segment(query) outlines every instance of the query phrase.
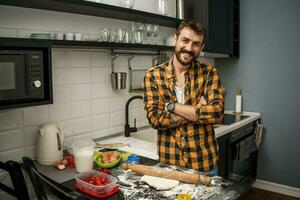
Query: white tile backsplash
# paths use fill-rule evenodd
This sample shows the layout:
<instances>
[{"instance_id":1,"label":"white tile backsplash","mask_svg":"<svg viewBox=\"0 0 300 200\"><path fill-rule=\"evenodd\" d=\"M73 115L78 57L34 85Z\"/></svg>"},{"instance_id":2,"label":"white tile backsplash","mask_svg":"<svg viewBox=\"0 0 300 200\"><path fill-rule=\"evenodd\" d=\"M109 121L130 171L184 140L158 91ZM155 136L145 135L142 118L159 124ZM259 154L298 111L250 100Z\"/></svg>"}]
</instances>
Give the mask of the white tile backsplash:
<instances>
[{"instance_id":1,"label":"white tile backsplash","mask_svg":"<svg viewBox=\"0 0 300 200\"><path fill-rule=\"evenodd\" d=\"M24 156L29 156L27 157L35 158L36 156L36 147L34 144L33 146L29 146L24 149Z\"/></svg>"},{"instance_id":2,"label":"white tile backsplash","mask_svg":"<svg viewBox=\"0 0 300 200\"><path fill-rule=\"evenodd\" d=\"M92 93L92 98L104 98L109 96L109 89L110 85L107 83L93 83L92 85L91 83Z\"/></svg>"},{"instance_id":3,"label":"white tile backsplash","mask_svg":"<svg viewBox=\"0 0 300 200\"><path fill-rule=\"evenodd\" d=\"M91 62L91 67L102 67L106 68L110 67L111 59L110 61L111 57L110 54L109 54L106 52L91 52L91 58L90 56Z\"/></svg>"},{"instance_id":4,"label":"white tile backsplash","mask_svg":"<svg viewBox=\"0 0 300 200\"><path fill-rule=\"evenodd\" d=\"M101 115L93 116L92 123L93 131L101 130L105 129L109 129L107 128L111 127L111 123L110 116L109 114L105 114Z\"/></svg>"},{"instance_id":5,"label":"white tile backsplash","mask_svg":"<svg viewBox=\"0 0 300 200\"><path fill-rule=\"evenodd\" d=\"M69 67L70 65L70 59L69 55L67 51L57 50L53 52L52 57L52 67L55 68L60 68Z\"/></svg>"},{"instance_id":6,"label":"white tile backsplash","mask_svg":"<svg viewBox=\"0 0 300 200\"><path fill-rule=\"evenodd\" d=\"M89 68L90 66L90 52L86 52L82 50L78 51L70 51L70 66L75 67L84 67Z\"/></svg>"},{"instance_id":7,"label":"white tile backsplash","mask_svg":"<svg viewBox=\"0 0 300 200\"><path fill-rule=\"evenodd\" d=\"M21 148L17 148L12 150L6 151L1 152L0 155L0 160L3 162L5 162L9 160L13 160L18 161L22 160L22 158L24 155L24 149L23 147Z\"/></svg>"},{"instance_id":8,"label":"white tile backsplash","mask_svg":"<svg viewBox=\"0 0 300 200\"><path fill-rule=\"evenodd\" d=\"M20 110L13 110L1 111L0 114L0 131L11 129L14 129L19 128L23 126L23 123L22 110L18 109Z\"/></svg>"},{"instance_id":9,"label":"white tile backsplash","mask_svg":"<svg viewBox=\"0 0 300 200\"><path fill-rule=\"evenodd\" d=\"M58 87L54 87L53 89L53 93L54 103L63 103L70 102L72 97L72 86L70 85L62 85Z\"/></svg>"},{"instance_id":10,"label":"white tile backsplash","mask_svg":"<svg viewBox=\"0 0 300 200\"><path fill-rule=\"evenodd\" d=\"M27 146L28 145L32 145L36 144L38 133L38 126L30 126L32 127L27 127L23 129L25 141L25 145Z\"/></svg>"},{"instance_id":11,"label":"white tile backsplash","mask_svg":"<svg viewBox=\"0 0 300 200\"><path fill-rule=\"evenodd\" d=\"M70 76L70 69L68 68L55 68L51 71L53 71L53 81L54 85L60 85L69 84L71 83Z\"/></svg>"},{"instance_id":12,"label":"white tile backsplash","mask_svg":"<svg viewBox=\"0 0 300 200\"><path fill-rule=\"evenodd\" d=\"M44 105L46 106L39 106L23 108L23 115L24 125L26 126L37 125L45 123L49 120L49 110L48 105Z\"/></svg>"},{"instance_id":13,"label":"white tile backsplash","mask_svg":"<svg viewBox=\"0 0 300 200\"><path fill-rule=\"evenodd\" d=\"M73 120L73 135L77 135L83 133L91 132L92 130L92 124L91 117L86 117L88 118L82 118Z\"/></svg>"},{"instance_id":14,"label":"white tile backsplash","mask_svg":"<svg viewBox=\"0 0 300 200\"><path fill-rule=\"evenodd\" d=\"M120 97L115 97L111 98L111 110L112 112L117 111L125 111L126 101L127 103L128 97L126 96L118 96Z\"/></svg>"},{"instance_id":15,"label":"white tile backsplash","mask_svg":"<svg viewBox=\"0 0 300 200\"><path fill-rule=\"evenodd\" d=\"M89 116L91 115L91 101L89 100L85 101L72 102L72 109L71 107L72 113L72 117L75 118Z\"/></svg>"},{"instance_id":16,"label":"white tile backsplash","mask_svg":"<svg viewBox=\"0 0 300 200\"><path fill-rule=\"evenodd\" d=\"M97 99L92 101L92 111L93 115L103 114L105 113L109 113L111 111L110 106L111 108L111 99Z\"/></svg>"},{"instance_id":17,"label":"white tile backsplash","mask_svg":"<svg viewBox=\"0 0 300 200\"><path fill-rule=\"evenodd\" d=\"M0 152L3 151L11 149L19 148L24 146L24 137L23 130L21 129L18 129L14 130L3 132L0 135Z\"/></svg>"},{"instance_id":18,"label":"white tile backsplash","mask_svg":"<svg viewBox=\"0 0 300 200\"><path fill-rule=\"evenodd\" d=\"M119 111L121 112L115 112L111 113L111 121L113 128L114 126L118 126L124 124L126 123L124 123L125 121L125 112L123 111Z\"/></svg>"},{"instance_id":19,"label":"white tile backsplash","mask_svg":"<svg viewBox=\"0 0 300 200\"><path fill-rule=\"evenodd\" d=\"M104 129L102 130L95 131L94 130L93 135L94 140L95 138L99 138L107 136L111 134L111 130L109 129ZM100 142L101 144L101 141Z\"/></svg>"},{"instance_id":20,"label":"white tile backsplash","mask_svg":"<svg viewBox=\"0 0 300 200\"><path fill-rule=\"evenodd\" d=\"M110 81L110 74L108 70L108 67L102 67L104 68L100 67L102 68L92 68L91 71L91 76L92 82L103 82L108 83L106 82Z\"/></svg>"},{"instance_id":21,"label":"white tile backsplash","mask_svg":"<svg viewBox=\"0 0 300 200\"><path fill-rule=\"evenodd\" d=\"M71 68L70 73L71 84L85 83L89 83L91 79L91 77L90 68Z\"/></svg>"},{"instance_id":22,"label":"white tile backsplash","mask_svg":"<svg viewBox=\"0 0 300 200\"><path fill-rule=\"evenodd\" d=\"M75 85L76 84L72 85L72 101L81 100L87 100L91 98L91 88L90 84L85 84Z\"/></svg>"},{"instance_id":23,"label":"white tile backsplash","mask_svg":"<svg viewBox=\"0 0 300 200\"><path fill-rule=\"evenodd\" d=\"M66 120L68 121L64 121L58 122L59 127L60 126L64 133L64 137L67 138L65 137L69 137L73 135L73 124L72 120Z\"/></svg>"},{"instance_id":24,"label":"white tile backsplash","mask_svg":"<svg viewBox=\"0 0 300 200\"><path fill-rule=\"evenodd\" d=\"M49 121L53 122L57 121L68 120L66 119L71 119L72 115L72 105L68 103L65 103L61 104L55 104L49 105Z\"/></svg>"},{"instance_id":25,"label":"white tile backsplash","mask_svg":"<svg viewBox=\"0 0 300 200\"><path fill-rule=\"evenodd\" d=\"M53 49L53 87L54 103L49 105L29 107L11 110L6 110L0 111L0 160L10 159L19 160L25 155L35 157L36 142L38 133L38 127L43 124L49 122L54 122L61 126L64 131L64 136L66 143L72 143L74 139L87 137L94 138L100 138L115 133L124 131L125 117L125 104L131 95L127 89L117 91L112 89L110 79L111 66L110 65L110 52L105 52L97 50L78 49L74 50L70 49ZM141 110L142 101L138 99L132 102L130 108L130 121L132 122L133 118L137 118L137 125L141 125ZM127 70L127 56L120 56L118 59L118 69ZM140 63L146 59L136 59Z\"/></svg>"}]
</instances>

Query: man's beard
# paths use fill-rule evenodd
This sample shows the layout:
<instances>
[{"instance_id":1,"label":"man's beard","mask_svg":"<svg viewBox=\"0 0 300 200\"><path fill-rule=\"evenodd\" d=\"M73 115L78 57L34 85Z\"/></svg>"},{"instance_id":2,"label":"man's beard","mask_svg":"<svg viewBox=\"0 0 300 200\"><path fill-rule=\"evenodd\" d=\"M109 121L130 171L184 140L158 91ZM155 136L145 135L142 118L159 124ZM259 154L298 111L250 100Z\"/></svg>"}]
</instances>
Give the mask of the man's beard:
<instances>
[{"instance_id":1,"label":"man's beard","mask_svg":"<svg viewBox=\"0 0 300 200\"><path fill-rule=\"evenodd\" d=\"M175 55L177 59L179 62L180 63L183 65L189 65L196 60L199 54L195 55L193 52L185 50L183 47L179 52L175 52ZM181 58L181 53L186 53L190 55L191 57L192 55L192 59L189 61L185 61L182 59Z\"/></svg>"}]
</instances>

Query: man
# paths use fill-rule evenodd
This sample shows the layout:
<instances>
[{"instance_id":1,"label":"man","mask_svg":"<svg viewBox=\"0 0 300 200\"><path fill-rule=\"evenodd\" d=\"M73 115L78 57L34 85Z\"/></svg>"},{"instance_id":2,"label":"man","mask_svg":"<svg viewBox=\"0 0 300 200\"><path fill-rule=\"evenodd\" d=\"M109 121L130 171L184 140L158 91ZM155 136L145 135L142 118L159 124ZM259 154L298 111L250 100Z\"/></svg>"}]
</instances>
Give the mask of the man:
<instances>
[{"instance_id":1,"label":"man","mask_svg":"<svg viewBox=\"0 0 300 200\"><path fill-rule=\"evenodd\" d=\"M151 125L158 130L158 137L157 146L160 161L171 164L191 168L214 176L217 172L218 147L214 132L213 124L221 122L223 116L224 96L224 89L221 84L219 76L216 68L210 65L202 63L196 60L205 45L204 42L206 35L205 29L199 24L189 21L183 21L178 28L174 36L175 52L171 60L148 70L145 75L143 89L144 95L145 109L147 113L147 117Z\"/></svg>"}]
</instances>

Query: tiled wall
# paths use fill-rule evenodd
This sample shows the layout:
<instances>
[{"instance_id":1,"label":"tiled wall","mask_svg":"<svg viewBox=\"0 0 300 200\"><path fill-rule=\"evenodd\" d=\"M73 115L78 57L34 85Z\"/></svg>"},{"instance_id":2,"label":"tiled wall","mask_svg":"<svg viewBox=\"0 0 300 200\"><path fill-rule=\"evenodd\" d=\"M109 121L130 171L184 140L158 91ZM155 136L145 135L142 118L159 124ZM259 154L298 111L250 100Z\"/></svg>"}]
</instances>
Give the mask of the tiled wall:
<instances>
[{"instance_id":1,"label":"tiled wall","mask_svg":"<svg viewBox=\"0 0 300 200\"><path fill-rule=\"evenodd\" d=\"M52 53L53 55L53 83L54 103L55 104L0 111L0 160L5 160L9 159L20 160L22 156L26 155L35 157L35 144L39 126L44 123L50 122L54 122L62 126L65 133L65 143L71 143L74 138L83 137L97 138L124 131L125 113L125 103L132 93L127 90L114 91L111 86L110 77L111 69L110 65L111 61L110 52L96 50L54 49ZM141 100L134 100L130 106L130 119L131 125L135 117L137 120L137 126L147 125L143 104ZM152 56L137 56L132 60L132 64L136 66L148 65L150 68L152 61ZM115 61L115 65L116 71L120 71L127 72L127 56L119 56Z\"/></svg>"}]
</instances>

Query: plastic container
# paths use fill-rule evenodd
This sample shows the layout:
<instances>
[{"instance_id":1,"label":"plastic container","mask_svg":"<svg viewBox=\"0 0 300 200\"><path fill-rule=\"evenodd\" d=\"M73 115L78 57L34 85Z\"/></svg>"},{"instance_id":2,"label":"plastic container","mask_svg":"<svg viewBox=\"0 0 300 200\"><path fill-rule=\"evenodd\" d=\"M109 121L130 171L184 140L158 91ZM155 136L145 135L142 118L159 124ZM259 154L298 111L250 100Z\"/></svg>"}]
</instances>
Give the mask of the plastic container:
<instances>
[{"instance_id":1,"label":"plastic container","mask_svg":"<svg viewBox=\"0 0 300 200\"><path fill-rule=\"evenodd\" d=\"M77 140L72 144L75 160L75 165L76 171L80 173L89 171L93 169L94 155L94 151L95 143L91 140Z\"/></svg>"},{"instance_id":2,"label":"plastic container","mask_svg":"<svg viewBox=\"0 0 300 200\"><path fill-rule=\"evenodd\" d=\"M114 177L110 175L100 172L92 170L87 172L81 173L75 176L76 184L76 186L75 186L77 189L89 194L100 197L100 196L104 197L105 196L109 196L115 193L115 191L118 191L119 189L118 185L117 184L117 179ZM100 186L98 186L85 182L84 180L90 176L96 176L101 177L106 176L107 180L108 183L104 185Z\"/></svg>"}]
</instances>

